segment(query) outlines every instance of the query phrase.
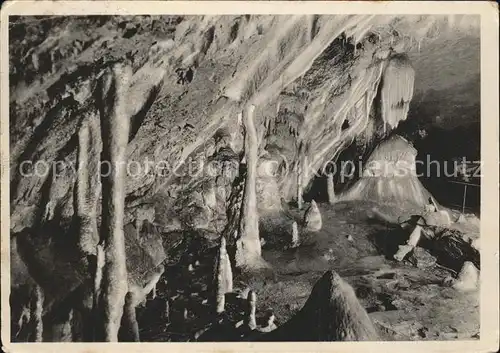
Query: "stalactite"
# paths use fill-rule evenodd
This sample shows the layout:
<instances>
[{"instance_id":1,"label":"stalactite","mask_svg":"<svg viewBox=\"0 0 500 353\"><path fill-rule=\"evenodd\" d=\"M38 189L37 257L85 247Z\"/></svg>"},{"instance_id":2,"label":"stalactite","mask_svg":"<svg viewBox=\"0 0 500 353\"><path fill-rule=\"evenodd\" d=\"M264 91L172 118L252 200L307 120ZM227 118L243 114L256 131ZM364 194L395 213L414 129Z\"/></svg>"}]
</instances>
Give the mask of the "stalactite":
<instances>
[{"instance_id":1,"label":"stalactite","mask_svg":"<svg viewBox=\"0 0 500 353\"><path fill-rule=\"evenodd\" d=\"M125 162L130 126L130 120L126 110L126 94L132 72L131 67L117 64L104 77L102 96L100 102L101 124L101 132L103 144L102 157L104 161L109 163L110 171L109 176L102 176L102 219L100 239L104 252L104 265L102 269L102 276L99 303L99 319L98 340L114 342L118 341L118 332L120 327L126 295L128 290L125 248L123 225L124 215L125 181L126 166Z\"/></svg>"},{"instance_id":2,"label":"stalactite","mask_svg":"<svg viewBox=\"0 0 500 353\"><path fill-rule=\"evenodd\" d=\"M97 205L101 191L98 171L101 148L99 121L97 115L90 115L82 124L78 132L77 163L77 176L74 191L74 205L78 248L90 275L84 287L82 311L83 341L91 341L94 339L93 334L94 325L92 315L93 307L96 303L94 296L95 292L96 263L97 244L99 240L99 236L97 226Z\"/></svg>"},{"instance_id":3,"label":"stalactite","mask_svg":"<svg viewBox=\"0 0 500 353\"><path fill-rule=\"evenodd\" d=\"M382 116L384 123L384 127L387 125L392 129L396 127L401 120L406 120L409 108L409 105L413 95L415 73L413 68L407 55L403 54L395 54L390 58L383 75L381 95L381 106Z\"/></svg>"},{"instance_id":4,"label":"stalactite","mask_svg":"<svg viewBox=\"0 0 500 353\"><path fill-rule=\"evenodd\" d=\"M97 204L100 192L100 186L98 169L101 150L100 141L99 122L96 116L90 116L82 125L78 133L77 170L77 178L74 189L75 193L75 213L78 219L78 243L80 251L87 256L96 254L96 245L98 241L97 220Z\"/></svg>"}]
</instances>

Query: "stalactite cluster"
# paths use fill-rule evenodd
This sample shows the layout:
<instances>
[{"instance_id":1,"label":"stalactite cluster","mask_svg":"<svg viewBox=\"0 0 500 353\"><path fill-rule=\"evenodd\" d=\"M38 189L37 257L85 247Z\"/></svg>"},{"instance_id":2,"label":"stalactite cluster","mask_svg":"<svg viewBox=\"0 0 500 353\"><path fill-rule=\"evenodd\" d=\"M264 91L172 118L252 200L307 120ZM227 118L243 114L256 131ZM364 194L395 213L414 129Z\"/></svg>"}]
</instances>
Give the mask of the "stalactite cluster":
<instances>
[{"instance_id":1,"label":"stalactite cluster","mask_svg":"<svg viewBox=\"0 0 500 353\"><path fill-rule=\"evenodd\" d=\"M400 121L406 120L409 109L410 102L413 96L415 73L408 57L403 54L396 54L391 56L384 72L381 93L381 108L383 121L385 127L387 125L390 129L395 128Z\"/></svg>"}]
</instances>

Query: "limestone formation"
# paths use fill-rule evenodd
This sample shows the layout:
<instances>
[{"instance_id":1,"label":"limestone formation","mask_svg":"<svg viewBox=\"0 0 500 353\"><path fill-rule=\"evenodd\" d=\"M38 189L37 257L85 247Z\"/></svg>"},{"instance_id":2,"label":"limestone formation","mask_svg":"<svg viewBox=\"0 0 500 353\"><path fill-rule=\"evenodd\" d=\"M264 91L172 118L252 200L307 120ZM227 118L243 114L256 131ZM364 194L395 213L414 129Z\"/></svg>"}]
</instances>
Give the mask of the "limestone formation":
<instances>
[{"instance_id":1,"label":"limestone formation","mask_svg":"<svg viewBox=\"0 0 500 353\"><path fill-rule=\"evenodd\" d=\"M170 320L170 303L169 299L165 299L164 304L165 302L165 307L163 313L163 319L167 324Z\"/></svg>"},{"instance_id":2,"label":"limestone formation","mask_svg":"<svg viewBox=\"0 0 500 353\"><path fill-rule=\"evenodd\" d=\"M303 188L302 183L303 173L301 164L300 159L297 163L297 192L296 197L297 203L297 207L300 211L303 207Z\"/></svg>"},{"instance_id":3,"label":"limestone formation","mask_svg":"<svg viewBox=\"0 0 500 353\"><path fill-rule=\"evenodd\" d=\"M318 207L315 201L313 200L312 199L310 206L305 213L303 224L304 222L304 227L308 230L315 231L319 231L322 227L322 220L320 212Z\"/></svg>"},{"instance_id":4,"label":"limestone formation","mask_svg":"<svg viewBox=\"0 0 500 353\"><path fill-rule=\"evenodd\" d=\"M310 295L302 309L286 323L280 326L275 330L259 338L258 340L269 341L374 341L379 340L378 334L366 311L358 300L352 287L333 271L327 271L314 286Z\"/></svg>"},{"instance_id":5,"label":"limestone formation","mask_svg":"<svg viewBox=\"0 0 500 353\"><path fill-rule=\"evenodd\" d=\"M428 200L431 196L430 192L426 189L416 175L416 164L417 150L404 138L398 135L394 135L380 143L372 153L364 165L363 175L352 187L338 195L338 201L357 200L366 200L372 202L400 204L412 204L423 210L428 204ZM408 108L406 103L400 107L388 108L388 119L392 121L390 124L397 122L397 119L406 119L404 111ZM407 84L402 82L403 85Z\"/></svg>"},{"instance_id":6,"label":"limestone formation","mask_svg":"<svg viewBox=\"0 0 500 353\"><path fill-rule=\"evenodd\" d=\"M122 340L124 341L140 342L139 332L139 329L136 316L136 305L134 296L132 292L128 292L125 297L124 313L123 314L124 318L122 328L126 333L126 338Z\"/></svg>"},{"instance_id":7,"label":"limestone formation","mask_svg":"<svg viewBox=\"0 0 500 353\"><path fill-rule=\"evenodd\" d=\"M78 249L84 265L90 275L85 284L86 288L82 304L82 318L84 328L83 341L91 341L93 338L93 331L92 312L94 303L96 303L97 296L94 301L95 285L97 245L99 238L97 223L97 206L101 190L101 185L99 177L99 160L102 147L100 132L99 121L97 115L91 113L82 123L78 132L77 165L77 175L73 190L74 194L73 200L75 213L73 218L76 225L76 230L78 234L77 243Z\"/></svg>"},{"instance_id":8,"label":"limestone formation","mask_svg":"<svg viewBox=\"0 0 500 353\"><path fill-rule=\"evenodd\" d=\"M216 312L220 313L224 311L225 303L225 295L233 291L233 285L232 272L230 260L226 248L226 241L224 237L221 237L221 243L219 249L218 258L216 264L216 281L215 285L216 293L215 292L216 300Z\"/></svg>"},{"instance_id":9,"label":"limestone formation","mask_svg":"<svg viewBox=\"0 0 500 353\"><path fill-rule=\"evenodd\" d=\"M256 302L257 298L256 293L252 290L250 290L248 294L247 300L246 321L246 325L252 330L256 329L257 325L256 320Z\"/></svg>"},{"instance_id":10,"label":"limestone formation","mask_svg":"<svg viewBox=\"0 0 500 353\"><path fill-rule=\"evenodd\" d=\"M385 130L386 124L393 129L401 120L406 120L409 109L410 102L413 96L413 92L415 76L415 72L411 64L409 57L405 54L395 54L389 58L387 66L384 73L383 82L381 92L381 107Z\"/></svg>"},{"instance_id":11,"label":"limestone formation","mask_svg":"<svg viewBox=\"0 0 500 353\"><path fill-rule=\"evenodd\" d=\"M191 316L182 329L199 328L198 305L206 300L212 311L212 298L204 299L208 283L198 283L217 238L224 234L238 270L265 268L260 248L267 240L266 254L281 274L284 262L290 260L289 273L307 272L338 256L335 266L354 262L329 248L337 240L348 256L363 257L372 250L383 253L399 240L375 234L373 239L345 227L329 240L325 229L312 247L282 254L275 248L278 231L259 234L260 190L267 201L265 210L282 211L276 201L282 196L287 202L296 199L298 208L305 211L304 201L319 192L312 179L325 162L360 157L382 139L372 160L389 164L393 172L397 161L415 163L415 154L408 142L389 131L406 119L413 90L415 73L405 51L416 59L419 89L424 93L428 72L460 72L455 66L443 71L439 60L418 60L415 44L425 43L429 55L441 43L475 28L465 16L375 16L370 15L326 16L118 16L48 17L40 20L21 16L9 17L9 113L12 123L7 128L10 139L10 217L11 243L22 242L22 259L29 271L25 274L11 262L11 298L22 321L28 315L20 313L36 287L36 303L30 309L30 330L23 329L17 340L22 341L27 330L32 341L50 340L53 331L67 331L69 321L54 329L51 318L69 316L74 331L91 329L91 336L79 332L76 340L140 341L135 306L146 302L148 315L161 300L145 301L166 269L180 256L179 272L165 271L169 278L168 295L176 294L175 281L194 280L180 295L190 303L172 303L172 316ZM288 333L277 328L288 340L371 339L371 331L361 307L349 292L349 286L332 276L319 283L297 320L291 319ZM440 228L450 223L436 205L427 206L429 228L422 226L422 245L445 266L458 272L466 260L471 263L453 284L459 290L473 288L475 270L479 269L479 244L457 234L445 234ZM399 204L408 201L422 211L429 195L413 175L406 178L362 178L347 199ZM237 179L223 176L201 194L204 208L175 204L184 195L192 194L207 180L199 176L180 176L191 157L206 163L221 156L236 163ZM225 246L220 251L215 269L221 312L233 289L230 263ZM269 181L259 188L258 161L273 144L283 157ZM418 248L413 234L396 256L399 261L411 254L417 266L428 266L433 260ZM300 238L322 228L322 218L314 200L302 219ZM56 167L48 176L19 176L26 160ZM328 203L342 201L344 185L333 185L333 174L327 178ZM150 172L124 176L127 160L148 166ZM241 273L242 285L267 286L260 273L245 282L248 273ZM255 328L255 294L249 294L248 327ZM286 289L295 294L308 286L306 273ZM297 222L291 228L291 248L300 246ZM134 215L138 205L154 204L155 208ZM141 242L154 232L161 233L148 247ZM83 310L91 308L92 326L82 316ZM267 335L274 324L272 315L262 329ZM146 326L140 335L159 338ZM137 239L129 239L125 233L130 224ZM169 250L169 257L157 261L156 254ZM33 281L14 284L19 274ZM108 174L99 179L98 162ZM156 318L146 318L145 325L156 325ZM365 271L348 269L354 278ZM191 253L202 262L186 261ZM460 221L453 230L470 227ZM297 209L285 214L296 220ZM171 326L162 338L177 331ZM151 160L159 170L151 172ZM292 221L279 219L281 226ZM12 316L13 328L19 318Z\"/></svg>"},{"instance_id":12,"label":"limestone formation","mask_svg":"<svg viewBox=\"0 0 500 353\"><path fill-rule=\"evenodd\" d=\"M114 342L118 341L118 331L120 327L127 290L127 274L123 223L124 217L125 183L126 171L125 167L126 149L129 137L130 125L130 119L125 108L127 103L126 94L132 72L130 67L117 64L104 76L102 81L102 99L100 103L101 123L101 132L103 144L102 151L102 158L109 163L111 175L102 177L102 219L100 241L103 245L104 255L104 267L97 272L102 271L102 276L99 303L100 318L103 326L98 332L98 340Z\"/></svg>"},{"instance_id":13,"label":"limestone formation","mask_svg":"<svg viewBox=\"0 0 500 353\"><path fill-rule=\"evenodd\" d=\"M330 172L327 176L327 187L328 201L330 204L334 204L336 200L335 199L335 195L333 178L333 174L331 173Z\"/></svg>"},{"instance_id":14,"label":"limestone formation","mask_svg":"<svg viewBox=\"0 0 500 353\"><path fill-rule=\"evenodd\" d=\"M33 326L34 330L33 339L34 342L43 342L43 327L44 329L43 321L44 299L44 294L42 289L40 286L36 285L33 295L32 302L32 309L33 313L30 315L33 321Z\"/></svg>"},{"instance_id":15,"label":"limestone formation","mask_svg":"<svg viewBox=\"0 0 500 353\"><path fill-rule=\"evenodd\" d=\"M254 120L255 105L250 105L243 113L243 118L245 129L245 139L246 177L241 212L239 231L239 237L236 243L236 250L235 259L237 267L253 269L263 267L265 263L261 257L261 248L258 223L259 217L257 207L256 182L257 176L258 150L258 138Z\"/></svg>"},{"instance_id":16,"label":"limestone formation","mask_svg":"<svg viewBox=\"0 0 500 353\"><path fill-rule=\"evenodd\" d=\"M294 221L292 225L292 232L291 247L294 248L299 246L299 237L298 226L296 221Z\"/></svg>"},{"instance_id":17,"label":"limestone formation","mask_svg":"<svg viewBox=\"0 0 500 353\"><path fill-rule=\"evenodd\" d=\"M101 151L101 140L99 128L99 121L97 116L91 115L82 123L78 133L77 176L74 191L74 202L75 214L79 233L78 240L79 249L84 256L96 255L96 247L99 237L97 226L97 205L101 191L98 168L99 168L99 159ZM95 269L90 270L95 272Z\"/></svg>"}]
</instances>

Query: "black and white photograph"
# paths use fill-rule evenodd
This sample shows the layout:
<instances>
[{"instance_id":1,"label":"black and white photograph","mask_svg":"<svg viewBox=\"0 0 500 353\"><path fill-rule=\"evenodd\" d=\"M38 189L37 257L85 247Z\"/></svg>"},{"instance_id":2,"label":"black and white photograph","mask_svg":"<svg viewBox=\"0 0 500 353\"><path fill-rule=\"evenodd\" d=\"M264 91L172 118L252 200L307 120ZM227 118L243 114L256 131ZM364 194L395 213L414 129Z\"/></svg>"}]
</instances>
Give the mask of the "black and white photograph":
<instances>
[{"instance_id":1,"label":"black and white photograph","mask_svg":"<svg viewBox=\"0 0 500 353\"><path fill-rule=\"evenodd\" d=\"M487 343L492 352L498 343L498 43L484 38L498 39L498 7L485 2L460 13L427 10L413 6L411 11L389 11L394 2L357 4L359 11L348 12L347 4L315 11L313 5L248 2L240 8L217 2L222 12L216 13L211 2L179 2L170 13L167 2L136 3L137 14L124 2L67 6L68 14L58 11L64 0L47 5L55 12L2 8L2 345L9 344L8 352L17 352L22 343L129 342L127 353L142 343L251 342L255 350L269 342L380 341L458 342ZM485 47L495 52L496 67L485 69Z\"/></svg>"}]
</instances>

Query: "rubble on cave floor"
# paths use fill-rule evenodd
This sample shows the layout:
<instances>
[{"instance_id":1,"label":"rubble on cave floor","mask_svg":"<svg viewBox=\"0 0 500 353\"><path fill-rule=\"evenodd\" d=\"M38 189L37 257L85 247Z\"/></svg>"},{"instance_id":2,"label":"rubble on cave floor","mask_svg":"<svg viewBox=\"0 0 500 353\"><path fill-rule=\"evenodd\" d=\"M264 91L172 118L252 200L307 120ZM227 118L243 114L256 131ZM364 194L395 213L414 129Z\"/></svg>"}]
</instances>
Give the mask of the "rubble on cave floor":
<instances>
[{"instance_id":1,"label":"rubble on cave floor","mask_svg":"<svg viewBox=\"0 0 500 353\"><path fill-rule=\"evenodd\" d=\"M202 240L183 256L178 264L166 271L159 285L157 298L148 300L146 307L138 310L142 341L232 341L251 340L255 333L244 326L246 298L250 289L257 294L257 319L259 325L263 325L267 315L273 314L278 327L286 322L302 308L317 280L328 270L334 270L354 288L356 295L368 313L381 338L385 340L434 340L467 339L478 336L479 328L479 299L476 291L462 293L447 285L444 279L457 274L431 261L428 266L415 266L416 257L422 257L421 251L399 263L385 255L373 238L377 232L392 232L387 225L373 223L367 215L373 206L371 202L345 202L332 205L319 203L324 225L320 231L312 232L300 229L301 245L295 248L287 248L283 245L289 240L294 217L300 219L303 212L293 210L287 215L275 213L271 221L264 218L261 225L261 235L266 241L263 251L263 258L273 266L272 272L251 275L235 273L233 293L226 294L226 310L221 314L214 314L214 300L212 287L213 263L218 245L201 246ZM167 298L170 309L169 318L165 318L164 308ZM384 212L390 212L392 207L386 206ZM393 207L392 212L401 212ZM416 210L408 210L409 215Z\"/></svg>"}]
</instances>

